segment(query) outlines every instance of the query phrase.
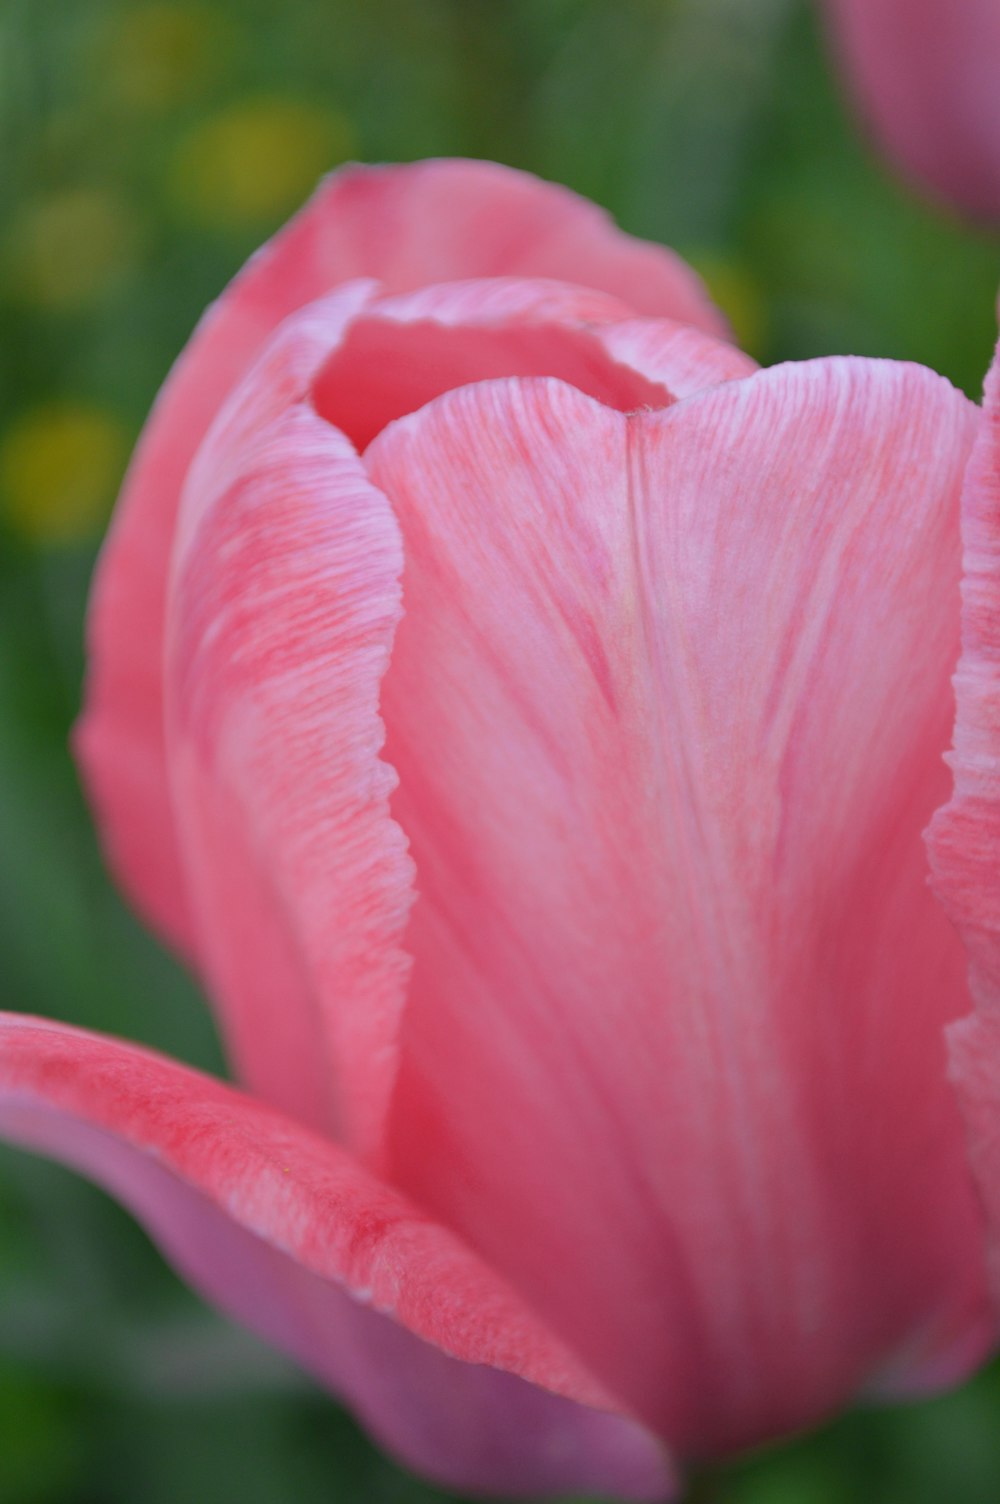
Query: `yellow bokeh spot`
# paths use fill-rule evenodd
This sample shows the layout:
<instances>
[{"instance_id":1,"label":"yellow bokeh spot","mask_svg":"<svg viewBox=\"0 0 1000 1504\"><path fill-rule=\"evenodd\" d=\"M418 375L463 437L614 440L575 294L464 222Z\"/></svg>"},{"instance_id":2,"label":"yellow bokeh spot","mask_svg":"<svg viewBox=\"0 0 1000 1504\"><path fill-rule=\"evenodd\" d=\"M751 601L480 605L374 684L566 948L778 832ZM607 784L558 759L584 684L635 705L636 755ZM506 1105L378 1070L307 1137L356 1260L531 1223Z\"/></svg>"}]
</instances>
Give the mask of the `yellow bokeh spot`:
<instances>
[{"instance_id":1,"label":"yellow bokeh spot","mask_svg":"<svg viewBox=\"0 0 1000 1504\"><path fill-rule=\"evenodd\" d=\"M290 99L276 97L244 100L198 125L180 144L171 167L173 193L181 209L199 222L217 228L238 228L268 224L302 202L326 170L349 155L353 146L350 122L333 110Z\"/></svg>"},{"instance_id":2,"label":"yellow bokeh spot","mask_svg":"<svg viewBox=\"0 0 1000 1504\"><path fill-rule=\"evenodd\" d=\"M121 479L129 443L123 426L114 415L85 403L52 402L26 411L0 437L0 490L7 519L21 534L41 543L67 543L91 536L103 525Z\"/></svg>"},{"instance_id":3,"label":"yellow bokeh spot","mask_svg":"<svg viewBox=\"0 0 1000 1504\"><path fill-rule=\"evenodd\" d=\"M701 253L688 253L687 258L705 281L710 295L729 321L737 343L748 354L759 357L765 346L768 332L768 313L760 288L748 270L739 264L711 252Z\"/></svg>"},{"instance_id":4,"label":"yellow bokeh spot","mask_svg":"<svg viewBox=\"0 0 1000 1504\"><path fill-rule=\"evenodd\" d=\"M113 29L109 30L98 53L98 65L106 74L108 86L120 101L137 112L159 112L199 92L220 71L221 65L232 49L233 38L229 23L219 14L196 4L148 3L138 6L115 18Z\"/></svg>"},{"instance_id":5,"label":"yellow bokeh spot","mask_svg":"<svg viewBox=\"0 0 1000 1504\"><path fill-rule=\"evenodd\" d=\"M45 193L25 204L11 224L8 237L10 289L26 301L51 309L72 309L88 304L132 268L138 247L138 226L125 204L116 195L98 187L77 187Z\"/></svg>"}]
</instances>

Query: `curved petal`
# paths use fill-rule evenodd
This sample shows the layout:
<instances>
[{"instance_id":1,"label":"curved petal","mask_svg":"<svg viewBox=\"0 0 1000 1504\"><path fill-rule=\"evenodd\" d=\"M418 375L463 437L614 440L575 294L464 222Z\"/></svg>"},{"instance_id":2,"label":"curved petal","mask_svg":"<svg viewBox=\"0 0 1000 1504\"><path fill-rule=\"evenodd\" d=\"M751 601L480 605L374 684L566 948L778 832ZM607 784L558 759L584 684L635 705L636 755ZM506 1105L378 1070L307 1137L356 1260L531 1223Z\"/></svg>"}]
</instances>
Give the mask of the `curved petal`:
<instances>
[{"instance_id":1,"label":"curved petal","mask_svg":"<svg viewBox=\"0 0 1000 1504\"><path fill-rule=\"evenodd\" d=\"M962 651L955 678L956 708L953 749L948 759L955 777L951 800L936 814L927 836L935 889L962 938L969 958L970 988L976 1011L951 1026L950 1039L953 1074L969 1130L971 1150L990 1224L994 1296L1000 1308L1000 862L1000 583L1000 348L986 382L983 424L969 465L962 497L963 566L962 597Z\"/></svg>"},{"instance_id":2,"label":"curved petal","mask_svg":"<svg viewBox=\"0 0 1000 1504\"><path fill-rule=\"evenodd\" d=\"M669 1467L660 1446L636 1424L561 1396L605 1402L591 1380L495 1278L453 1239L333 1147L220 1083L127 1044L37 1020L0 1014L0 1134L81 1170L130 1207L180 1273L206 1298L287 1352L352 1405L374 1434L406 1463L454 1488L520 1494L598 1488L636 1499L661 1499L670 1485Z\"/></svg>"},{"instance_id":3,"label":"curved petal","mask_svg":"<svg viewBox=\"0 0 1000 1504\"><path fill-rule=\"evenodd\" d=\"M710 301L698 275L675 253L621 232L603 210L564 187L493 162L441 158L400 167L354 166L332 175L317 197L329 196L325 224L317 217L312 222L323 239L321 254L325 254L331 225L351 269L341 275L378 277L389 291L403 291L442 281L501 276L550 278L593 288L620 298L639 314L671 318L721 336L727 332L725 322Z\"/></svg>"},{"instance_id":4,"label":"curved petal","mask_svg":"<svg viewBox=\"0 0 1000 1504\"><path fill-rule=\"evenodd\" d=\"M330 417L357 442L450 385L501 371L538 371L562 374L621 409L667 404L672 394L612 359L582 315L593 316L595 295L544 281L452 284L357 311L352 291L320 300L288 319L222 411L191 467L175 535L167 625L166 742L174 809L198 938L198 950L241 1080L269 1101L367 1155L378 1147L397 1064L397 1027L409 969L400 944L411 897L411 871L401 833L388 817L391 771L379 762L378 694L400 609L401 540L387 499L372 487L355 452ZM717 372L716 341L701 334L706 379Z\"/></svg>"},{"instance_id":5,"label":"curved petal","mask_svg":"<svg viewBox=\"0 0 1000 1504\"><path fill-rule=\"evenodd\" d=\"M835 36L861 104L880 142L908 176L973 214L993 219L1000 218L1000 12L995 0L828 0Z\"/></svg>"},{"instance_id":6,"label":"curved petal","mask_svg":"<svg viewBox=\"0 0 1000 1504\"><path fill-rule=\"evenodd\" d=\"M428 321L450 325L478 325L540 322L544 323L597 326L631 317L631 307L616 296L576 283L538 276L501 275L488 277L466 277L439 281L408 292L385 295L377 300L377 313L397 323L420 323Z\"/></svg>"},{"instance_id":7,"label":"curved petal","mask_svg":"<svg viewBox=\"0 0 1000 1504\"><path fill-rule=\"evenodd\" d=\"M676 398L686 397L725 381L737 380L752 374L759 368L753 358L727 342L713 337L693 326L659 319L640 319L611 323L594 331L595 338L600 341L615 360L641 374L649 381L665 387Z\"/></svg>"},{"instance_id":8,"label":"curved petal","mask_svg":"<svg viewBox=\"0 0 1000 1504\"><path fill-rule=\"evenodd\" d=\"M163 734L163 663L166 599L180 496L191 461L228 392L240 379L278 323L298 301L310 301L324 291L310 280L294 277L295 248L278 241L239 277L222 300L209 310L159 396L132 461L95 577L88 618L88 671L84 709L75 733L75 748L112 866L141 913L184 955L195 957L196 937L171 806ZM343 320L368 299L372 283L355 283L340 295Z\"/></svg>"},{"instance_id":9,"label":"curved petal","mask_svg":"<svg viewBox=\"0 0 1000 1504\"><path fill-rule=\"evenodd\" d=\"M568 191L496 164L439 160L397 167L346 167L328 179L303 211L249 263L203 319L163 388L133 459L98 571L89 624L90 660L86 711L78 731L77 748L113 866L145 916L179 949L190 956L196 945L171 815L162 730L162 645L169 559L180 494L189 465L224 399L286 316L352 278L378 278L390 293L456 278L516 274L566 279L628 298L631 307L725 332L694 273L669 251L639 242L617 230L601 211Z\"/></svg>"},{"instance_id":10,"label":"curved petal","mask_svg":"<svg viewBox=\"0 0 1000 1504\"><path fill-rule=\"evenodd\" d=\"M198 952L241 1080L260 1095L315 1128L367 1152L379 1136L395 1075L398 1022L409 970L400 942L411 899L412 876L403 836L388 814L392 771L380 761L379 689L400 611L401 541L388 501L369 483L354 448L310 407L311 377L340 328L341 299L336 294L289 319L238 392L227 404L192 467L176 538L167 614L165 667L166 751L180 844L198 932Z\"/></svg>"},{"instance_id":11,"label":"curved petal","mask_svg":"<svg viewBox=\"0 0 1000 1504\"><path fill-rule=\"evenodd\" d=\"M693 328L661 320L632 320L620 303L580 288L547 280L502 278L440 284L411 294L376 300L358 314L316 379L314 401L318 410L363 449L390 422L447 391L475 381L509 375L548 375L558 377L610 406L625 411L639 407L660 408L693 391L752 373L757 364L727 343Z\"/></svg>"},{"instance_id":12,"label":"curved petal","mask_svg":"<svg viewBox=\"0 0 1000 1504\"><path fill-rule=\"evenodd\" d=\"M655 1428L687 1452L714 1452L816 1419L864 1383L901 1367L912 1383L974 1361L986 1343L980 1222L944 1068L942 1024L965 1006L960 947L927 891L921 829L941 795L958 573L956 500L976 411L940 379L917 368L847 359L777 369L703 393L658 413L617 414L554 380L499 381L454 392L387 429L365 454L372 480L390 496L405 539L404 609L382 695L387 757L400 776L392 807L412 846L419 891L406 941L415 958L393 1121L393 1176L477 1246Z\"/></svg>"}]
</instances>

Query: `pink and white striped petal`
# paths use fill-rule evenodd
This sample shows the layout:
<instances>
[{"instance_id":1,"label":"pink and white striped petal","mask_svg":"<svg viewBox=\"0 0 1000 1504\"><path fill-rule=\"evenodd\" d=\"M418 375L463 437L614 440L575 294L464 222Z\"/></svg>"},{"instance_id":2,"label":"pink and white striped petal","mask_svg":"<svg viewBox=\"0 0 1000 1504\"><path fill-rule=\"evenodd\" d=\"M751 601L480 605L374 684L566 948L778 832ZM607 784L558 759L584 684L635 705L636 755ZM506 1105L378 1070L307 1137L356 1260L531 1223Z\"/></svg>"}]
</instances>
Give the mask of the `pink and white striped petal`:
<instances>
[{"instance_id":1,"label":"pink and white striped petal","mask_svg":"<svg viewBox=\"0 0 1000 1504\"><path fill-rule=\"evenodd\" d=\"M193 465L177 527L166 622L165 741L172 799L202 966L239 1078L249 1089L313 1127L367 1153L378 1142L396 1072L398 1023L410 966L400 943L412 896L412 868L388 802L395 775L378 757L383 737L377 699L400 612L401 539L389 503L370 483L350 442L311 408L311 378L339 333L341 297L336 294L289 319L216 423Z\"/></svg>"},{"instance_id":2,"label":"pink and white striped petal","mask_svg":"<svg viewBox=\"0 0 1000 1504\"><path fill-rule=\"evenodd\" d=\"M405 944L415 957L393 1120L391 1174L478 1248L650 1424L688 1453L714 1453L816 1420L869 1381L926 1383L970 1366L988 1342L980 1222L956 1109L945 1082L942 1025L966 1006L961 947L927 890L921 831L943 792L949 677L957 652L958 492L977 414L949 385L920 368L847 360L779 368L696 395L661 412L619 414L555 380L501 380L455 391L386 429L365 454L370 477L391 499L404 539L403 614L382 693L387 759L400 775L392 811L409 838L419 889Z\"/></svg>"},{"instance_id":3,"label":"pink and white striped petal","mask_svg":"<svg viewBox=\"0 0 1000 1504\"><path fill-rule=\"evenodd\" d=\"M0 1134L18 1144L63 1161L96 1181L133 1211L180 1274L211 1302L290 1355L351 1405L374 1435L406 1464L450 1488L532 1496L594 1488L633 1500L662 1500L672 1486L670 1464L661 1446L635 1422L610 1412L607 1396L495 1276L455 1239L334 1147L229 1087L134 1046L24 1016L0 1015Z\"/></svg>"},{"instance_id":4,"label":"pink and white striped petal","mask_svg":"<svg viewBox=\"0 0 1000 1504\"><path fill-rule=\"evenodd\" d=\"M278 324L299 302L315 300L326 288L292 275L298 256L279 236L209 310L161 392L134 455L98 567L89 608L88 635L89 658L84 709L75 731L75 747L110 863L140 913L191 961L197 955L197 934L176 834L164 748L163 664L166 600L181 493L194 455L227 395L241 380ZM341 322L367 301L372 283L352 283L340 296ZM332 342L336 325L331 321L327 335Z\"/></svg>"}]
</instances>

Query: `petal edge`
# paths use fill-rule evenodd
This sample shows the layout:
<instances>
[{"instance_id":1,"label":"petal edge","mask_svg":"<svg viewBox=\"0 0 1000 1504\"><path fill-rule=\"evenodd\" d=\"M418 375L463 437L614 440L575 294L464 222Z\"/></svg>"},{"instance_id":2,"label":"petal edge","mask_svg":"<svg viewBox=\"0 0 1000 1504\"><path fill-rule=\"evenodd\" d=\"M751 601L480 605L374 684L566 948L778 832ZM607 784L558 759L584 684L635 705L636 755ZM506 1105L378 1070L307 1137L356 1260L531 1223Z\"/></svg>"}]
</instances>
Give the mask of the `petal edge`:
<instances>
[{"instance_id":1,"label":"petal edge","mask_svg":"<svg viewBox=\"0 0 1000 1504\"><path fill-rule=\"evenodd\" d=\"M56 1158L87 1174L131 1208L182 1274L208 1299L292 1356L356 1408L378 1437L410 1465L455 1488L524 1493L598 1487L638 1500L662 1500L672 1487L670 1466L660 1445L634 1422L607 1412L607 1402L571 1356L561 1351L496 1279L455 1241L333 1147L225 1085L134 1046L24 1016L0 1015L0 1133L23 1146Z\"/></svg>"}]
</instances>

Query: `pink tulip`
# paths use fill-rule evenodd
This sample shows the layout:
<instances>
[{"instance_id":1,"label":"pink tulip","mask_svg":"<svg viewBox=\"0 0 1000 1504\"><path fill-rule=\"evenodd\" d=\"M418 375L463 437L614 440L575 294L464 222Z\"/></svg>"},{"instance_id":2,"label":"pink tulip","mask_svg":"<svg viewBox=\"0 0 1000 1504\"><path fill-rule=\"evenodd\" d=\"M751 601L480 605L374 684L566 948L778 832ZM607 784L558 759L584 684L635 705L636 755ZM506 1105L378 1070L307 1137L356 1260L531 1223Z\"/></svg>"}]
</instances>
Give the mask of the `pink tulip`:
<instances>
[{"instance_id":1,"label":"pink tulip","mask_svg":"<svg viewBox=\"0 0 1000 1504\"><path fill-rule=\"evenodd\" d=\"M834 37L860 105L882 147L908 177L975 216L1000 220L1000 3L996 0L828 0Z\"/></svg>"},{"instance_id":2,"label":"pink tulip","mask_svg":"<svg viewBox=\"0 0 1000 1504\"><path fill-rule=\"evenodd\" d=\"M140 908L198 968L213 999L241 1091L132 1046L45 1021L6 1016L0 1060L0 1127L13 1139L79 1167L127 1203L197 1289L305 1364L408 1464L454 1487L512 1494L588 1489L653 1501L671 1492L675 1461L711 1457L819 1420L859 1393L919 1393L964 1376L995 1341L999 1290L988 1295L986 1230L947 1065L946 1028L956 1018L956 1076L970 1097L974 1161L996 1194L1000 1051L995 747L1000 736L997 461L977 408L918 366L835 358L761 372L727 343L692 274L665 251L630 240L568 193L487 164L434 163L339 173L210 311L166 386L138 451L95 586L88 703L77 744L113 863ZM978 442L967 490L966 642L959 679L958 799L934 827L938 886L972 948L981 1013L972 1025L964 945L928 886L923 828L949 797L963 475Z\"/></svg>"}]
</instances>

